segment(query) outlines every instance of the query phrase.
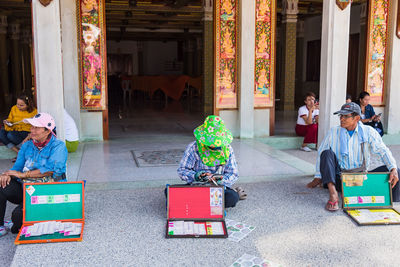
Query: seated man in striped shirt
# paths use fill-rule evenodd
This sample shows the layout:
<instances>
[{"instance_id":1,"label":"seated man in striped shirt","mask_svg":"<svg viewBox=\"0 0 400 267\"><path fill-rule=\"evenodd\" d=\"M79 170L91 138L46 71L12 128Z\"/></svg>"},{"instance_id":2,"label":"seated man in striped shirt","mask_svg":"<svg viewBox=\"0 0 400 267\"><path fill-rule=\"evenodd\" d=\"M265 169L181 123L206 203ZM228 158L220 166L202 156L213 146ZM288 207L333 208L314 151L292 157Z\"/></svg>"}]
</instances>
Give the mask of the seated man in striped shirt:
<instances>
[{"instance_id":1,"label":"seated man in striped shirt","mask_svg":"<svg viewBox=\"0 0 400 267\"><path fill-rule=\"evenodd\" d=\"M400 201L400 189L398 183L398 170L396 162L387 146L383 142L381 137L376 130L371 127L360 122L361 108L354 101L343 105L340 110L334 113L340 115L340 125L332 128L322 142L318 150L315 179L307 187L315 187L321 183L329 189L329 199L325 208L330 211L335 211L339 209L338 201L339 201L338 193L341 189L341 184L340 177L341 171L367 171L370 163L370 154L373 153L379 155L382 161L385 164L369 172L386 172L390 171L389 182L392 186L392 191L393 201L397 202Z\"/></svg>"},{"instance_id":2,"label":"seated man in striped shirt","mask_svg":"<svg viewBox=\"0 0 400 267\"><path fill-rule=\"evenodd\" d=\"M232 188L238 177L238 168L233 150L230 144L233 139L230 130L226 128L222 119L218 116L211 115L207 117L203 124L198 127L194 130L194 135L196 140L188 145L181 160L180 165L177 171L180 178L184 181L190 184L196 181L206 181L212 184L220 184L225 186L225 207L234 207L239 200L238 187L235 192Z\"/></svg>"}]
</instances>

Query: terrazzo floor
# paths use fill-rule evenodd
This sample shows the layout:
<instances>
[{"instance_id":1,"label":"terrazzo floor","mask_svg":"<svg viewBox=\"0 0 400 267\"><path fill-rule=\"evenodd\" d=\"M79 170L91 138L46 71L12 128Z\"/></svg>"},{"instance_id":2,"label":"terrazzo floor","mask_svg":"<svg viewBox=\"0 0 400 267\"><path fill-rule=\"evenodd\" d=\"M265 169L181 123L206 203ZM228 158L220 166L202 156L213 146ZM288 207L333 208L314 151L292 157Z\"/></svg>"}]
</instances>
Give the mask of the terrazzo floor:
<instances>
[{"instance_id":1,"label":"terrazzo floor","mask_svg":"<svg viewBox=\"0 0 400 267\"><path fill-rule=\"evenodd\" d=\"M305 185L308 180L304 178L296 180L241 184L249 194L248 199L239 202L236 207L227 211L227 218L237 220L256 227L254 231L238 243L223 239L164 239L166 222L165 199L161 188L144 188L129 190L97 190L86 192L86 221L83 242L24 245L17 248L12 266L49 266L203 266L228 266L245 253L258 256L286 266L394 266L400 259L398 251L400 241L397 237L400 226L358 227L342 212L330 213L323 209L327 192L323 189L306 190Z\"/></svg>"},{"instance_id":2,"label":"terrazzo floor","mask_svg":"<svg viewBox=\"0 0 400 267\"><path fill-rule=\"evenodd\" d=\"M357 227L343 212L329 213L323 209L328 193L323 189L308 189L304 186L310 181L314 170L316 152L306 153L299 150L277 150L254 140L234 140L232 145L238 162L240 175L239 184L250 194L245 201L240 201L236 207L227 211L227 218L253 225L257 228L248 236L238 243L220 239L164 239L166 218L163 190L166 183L179 183L176 172L177 165L137 167L131 151L165 151L173 149L185 149L186 145L193 140L192 130L202 122L200 115L150 112L142 113L126 112L122 120L115 117L110 120L110 140L106 142L88 142L80 145L78 152L71 154L68 163L68 176L70 180L86 180L85 209L85 228L83 242L60 243L13 246L14 235L10 234L0 239L0 266L42 266L46 265L75 266L228 266L245 253L255 255L285 266L366 266L394 266L400 259L398 252L400 240L396 237L400 226ZM0 160L0 171L10 168L11 164L9 160ZM400 161L400 146L391 146L395 158ZM7 210L6 219L11 214L11 205Z\"/></svg>"}]
</instances>

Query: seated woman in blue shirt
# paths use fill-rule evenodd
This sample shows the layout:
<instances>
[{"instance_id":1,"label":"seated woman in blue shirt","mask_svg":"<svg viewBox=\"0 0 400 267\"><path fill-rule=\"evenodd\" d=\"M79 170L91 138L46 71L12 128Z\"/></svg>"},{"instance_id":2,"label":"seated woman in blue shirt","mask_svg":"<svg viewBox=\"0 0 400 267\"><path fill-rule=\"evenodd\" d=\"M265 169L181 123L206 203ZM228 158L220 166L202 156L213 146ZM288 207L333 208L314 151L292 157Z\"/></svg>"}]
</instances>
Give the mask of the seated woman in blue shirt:
<instances>
[{"instance_id":1,"label":"seated woman in blue shirt","mask_svg":"<svg viewBox=\"0 0 400 267\"><path fill-rule=\"evenodd\" d=\"M30 132L31 139L23 144L18 154L17 160L11 170L5 172L0 175L0 237L6 234L10 229L12 233L18 233L22 223L23 182L48 182L59 181L65 179L66 165L67 157L68 153L65 145L62 141L57 140L53 131L55 127L55 121L48 113L39 113L32 118L23 120L31 125ZM18 205L12 213L12 222L4 222L7 201Z\"/></svg>"},{"instance_id":2,"label":"seated woman in blue shirt","mask_svg":"<svg viewBox=\"0 0 400 267\"><path fill-rule=\"evenodd\" d=\"M383 130L383 126L380 120L380 115L376 115L373 107L369 103L370 99L370 95L368 92L364 91L360 93L358 101L356 102L361 108L361 122L366 125L373 127L382 137L384 133Z\"/></svg>"}]
</instances>

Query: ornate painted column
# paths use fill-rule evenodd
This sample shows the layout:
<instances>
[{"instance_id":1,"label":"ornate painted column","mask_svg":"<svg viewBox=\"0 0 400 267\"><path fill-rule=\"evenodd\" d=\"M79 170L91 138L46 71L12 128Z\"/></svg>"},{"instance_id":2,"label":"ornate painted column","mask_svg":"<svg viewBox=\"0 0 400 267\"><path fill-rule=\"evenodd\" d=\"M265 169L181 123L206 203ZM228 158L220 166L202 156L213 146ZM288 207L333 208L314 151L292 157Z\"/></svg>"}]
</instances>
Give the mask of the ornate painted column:
<instances>
[{"instance_id":1,"label":"ornate painted column","mask_svg":"<svg viewBox=\"0 0 400 267\"><path fill-rule=\"evenodd\" d=\"M370 92L370 104L375 105L384 105L385 101L384 96L385 82L387 54L387 48L389 33L389 6L391 1L387 0L372 0L369 2L368 19L367 44L365 86L365 91Z\"/></svg>"},{"instance_id":2,"label":"ornate painted column","mask_svg":"<svg viewBox=\"0 0 400 267\"><path fill-rule=\"evenodd\" d=\"M254 136L258 137L263 136L272 135L274 131L275 117L275 64L276 58L275 51L276 43L275 39L276 31L276 0L255 0L254 7L252 7L252 14L242 14L242 32L252 32L252 42L242 40L243 47L252 46L252 54L246 56L251 58L254 68L252 77L254 77L252 87L254 100L252 105L254 106ZM243 24L243 22L248 20L247 17L255 17L252 22L252 27ZM242 4L242 12L247 11ZM246 7L251 5L249 2ZM245 60L242 56L242 60Z\"/></svg>"},{"instance_id":3,"label":"ornate painted column","mask_svg":"<svg viewBox=\"0 0 400 267\"><path fill-rule=\"evenodd\" d=\"M106 37L105 12L105 0L95 0L89 1L79 0L77 3L77 16L78 40L79 46L78 51L78 55L80 82L80 94L81 110L88 110L95 111L97 118L101 115L102 119L102 136L103 140L108 140L109 136L109 130L107 86L107 60Z\"/></svg>"},{"instance_id":4,"label":"ornate painted column","mask_svg":"<svg viewBox=\"0 0 400 267\"><path fill-rule=\"evenodd\" d=\"M22 55L23 83L23 89L27 94L31 94L32 92L32 83L31 62L31 44L32 40L31 33L31 28L24 28L22 32Z\"/></svg>"},{"instance_id":5,"label":"ornate painted column","mask_svg":"<svg viewBox=\"0 0 400 267\"><path fill-rule=\"evenodd\" d=\"M296 57L296 38L297 24L298 4L298 0L282 0L282 33L281 37L282 43L282 55L283 73L281 83L282 88L281 93L281 103L283 110L294 110L295 85Z\"/></svg>"},{"instance_id":6,"label":"ornate painted column","mask_svg":"<svg viewBox=\"0 0 400 267\"><path fill-rule=\"evenodd\" d=\"M21 57L20 50L21 48L19 43L21 30L20 29L20 24L17 22L13 22L9 24L9 28L11 43L11 53L12 75L12 82L13 90L12 94L16 97L22 92L22 80Z\"/></svg>"},{"instance_id":7,"label":"ornate painted column","mask_svg":"<svg viewBox=\"0 0 400 267\"><path fill-rule=\"evenodd\" d=\"M232 117L237 113L239 89L240 88L239 79L239 63L240 53L239 14L240 6L238 0L218 0L215 5L215 16L216 20L214 24L215 28L215 60L214 72L215 78L215 104L216 112L223 116L221 112L226 113L226 117ZM233 119L231 125L231 126L235 128L237 127L233 125ZM229 127L229 124L225 120L226 123Z\"/></svg>"},{"instance_id":8,"label":"ornate painted column","mask_svg":"<svg viewBox=\"0 0 400 267\"><path fill-rule=\"evenodd\" d=\"M7 35L7 29L8 25L7 20L7 16L0 13L0 91L1 95L0 100L1 110L6 111L4 110L9 110L10 104L9 90L8 69L7 43L6 39Z\"/></svg>"},{"instance_id":9,"label":"ornate painted column","mask_svg":"<svg viewBox=\"0 0 400 267\"><path fill-rule=\"evenodd\" d=\"M203 25L203 84L202 95L204 106L203 112L205 117L206 116L213 114L214 110L213 106L214 98L214 94L213 90L214 84L213 64L214 58L213 54L214 50L213 27L213 0L204 0L203 3L204 12Z\"/></svg>"}]
</instances>

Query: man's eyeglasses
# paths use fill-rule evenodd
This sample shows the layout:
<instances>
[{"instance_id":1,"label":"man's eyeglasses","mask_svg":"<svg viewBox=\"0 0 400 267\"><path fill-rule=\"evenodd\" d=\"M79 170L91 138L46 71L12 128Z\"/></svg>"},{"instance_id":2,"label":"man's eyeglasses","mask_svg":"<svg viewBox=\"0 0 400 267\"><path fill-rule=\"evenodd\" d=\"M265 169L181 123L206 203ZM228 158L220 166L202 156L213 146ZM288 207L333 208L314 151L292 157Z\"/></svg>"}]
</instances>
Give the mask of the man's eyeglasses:
<instances>
[{"instance_id":1,"label":"man's eyeglasses","mask_svg":"<svg viewBox=\"0 0 400 267\"><path fill-rule=\"evenodd\" d=\"M354 115L350 114L345 115L341 114L339 115L340 119L344 118L342 119L347 119L351 117L354 117Z\"/></svg>"}]
</instances>

